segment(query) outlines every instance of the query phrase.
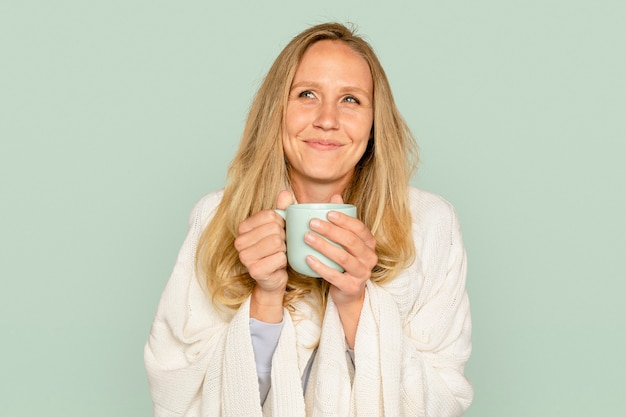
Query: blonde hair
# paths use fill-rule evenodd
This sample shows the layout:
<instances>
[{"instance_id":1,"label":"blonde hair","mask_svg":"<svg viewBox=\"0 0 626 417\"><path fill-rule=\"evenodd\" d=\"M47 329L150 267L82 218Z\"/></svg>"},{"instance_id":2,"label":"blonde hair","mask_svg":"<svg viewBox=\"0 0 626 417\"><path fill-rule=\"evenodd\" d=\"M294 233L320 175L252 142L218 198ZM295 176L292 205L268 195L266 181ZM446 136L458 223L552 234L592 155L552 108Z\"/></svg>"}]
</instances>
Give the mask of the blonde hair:
<instances>
[{"instance_id":1,"label":"blonde hair","mask_svg":"<svg viewBox=\"0 0 626 417\"><path fill-rule=\"evenodd\" d=\"M369 228L376 239L376 250L379 260L371 275L371 281L381 284L389 281L413 261L415 251L411 233L411 216L408 199L409 181L417 163L417 148L412 135L396 107L386 75L371 46L346 26L336 23L328 23L312 27L297 35L281 52L270 69L252 103L239 148L228 170L228 179L222 199L212 219L201 236L197 250L196 267L200 283L216 305L236 309L250 295L255 283L241 263L234 245L238 226L242 221L259 211L274 208L278 193L289 183L289 170L282 146L282 129L288 95L296 69L305 51L314 43L323 40L343 41L367 61L373 78L374 119L372 134L365 153L357 165L353 176L343 195L344 201L357 206L359 218ZM321 313L327 297L328 285L325 281L304 277L289 268L289 280L284 300L286 307L307 294L314 295Z\"/></svg>"}]
</instances>

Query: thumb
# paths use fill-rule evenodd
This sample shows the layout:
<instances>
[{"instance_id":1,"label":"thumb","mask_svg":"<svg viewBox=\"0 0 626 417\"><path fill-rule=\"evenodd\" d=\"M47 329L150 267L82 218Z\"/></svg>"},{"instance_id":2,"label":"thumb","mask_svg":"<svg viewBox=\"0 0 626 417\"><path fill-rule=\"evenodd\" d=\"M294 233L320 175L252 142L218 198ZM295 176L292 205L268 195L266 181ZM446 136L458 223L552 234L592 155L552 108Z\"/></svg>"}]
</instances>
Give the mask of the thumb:
<instances>
[{"instance_id":1,"label":"thumb","mask_svg":"<svg viewBox=\"0 0 626 417\"><path fill-rule=\"evenodd\" d=\"M333 194L335 195L331 196L330 202L332 203L339 204L343 204L343 200L340 194Z\"/></svg>"},{"instance_id":2,"label":"thumb","mask_svg":"<svg viewBox=\"0 0 626 417\"><path fill-rule=\"evenodd\" d=\"M282 190L279 194L277 198L276 207L281 210L285 210L288 206L294 203L294 200L292 195L290 191L286 190Z\"/></svg>"}]
</instances>

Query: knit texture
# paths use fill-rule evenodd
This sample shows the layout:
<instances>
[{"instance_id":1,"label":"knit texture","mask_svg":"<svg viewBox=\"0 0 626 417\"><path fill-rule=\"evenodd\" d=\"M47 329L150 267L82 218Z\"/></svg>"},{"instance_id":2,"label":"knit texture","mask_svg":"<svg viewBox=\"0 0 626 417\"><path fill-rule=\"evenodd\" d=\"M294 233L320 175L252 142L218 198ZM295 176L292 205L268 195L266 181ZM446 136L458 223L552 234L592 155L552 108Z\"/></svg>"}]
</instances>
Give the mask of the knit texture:
<instances>
[{"instance_id":1,"label":"knit texture","mask_svg":"<svg viewBox=\"0 0 626 417\"><path fill-rule=\"evenodd\" d=\"M345 338L335 303L329 299L323 323L316 319L310 306L303 299L295 303L295 312L285 309L283 330L272 360L271 387L263 407L259 403L259 389L249 327L249 298L235 313L218 312L200 289L194 270L197 242L222 197L222 192L210 193L195 206L190 217L188 233L169 281L162 295L145 350L145 362L156 416L289 417L321 417L410 416L449 417L462 415L472 401L473 388L464 375L464 367L471 353L471 325L469 303L465 287L466 259L457 217L451 205L442 198L411 187L409 194L413 217L412 232L417 254L415 262L392 281L382 286L369 282L356 336L354 371L347 360ZM306 392L302 392L301 378L318 339L319 343Z\"/></svg>"}]
</instances>

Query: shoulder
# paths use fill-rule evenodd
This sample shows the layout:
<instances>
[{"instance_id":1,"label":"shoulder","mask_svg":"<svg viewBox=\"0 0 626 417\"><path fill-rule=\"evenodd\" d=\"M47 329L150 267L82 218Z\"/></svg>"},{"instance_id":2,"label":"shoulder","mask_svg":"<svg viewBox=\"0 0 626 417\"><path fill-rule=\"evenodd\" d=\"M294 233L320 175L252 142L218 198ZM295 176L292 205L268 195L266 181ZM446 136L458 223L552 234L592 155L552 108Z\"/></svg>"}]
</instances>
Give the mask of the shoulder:
<instances>
[{"instance_id":1,"label":"shoulder","mask_svg":"<svg viewBox=\"0 0 626 417\"><path fill-rule=\"evenodd\" d=\"M456 214L452 204L443 197L414 187L409 187L408 195L412 221L411 230L415 252L415 256L410 264L392 280L384 284L384 288L394 297L402 318L407 318L411 311L416 311L434 295L441 286L445 279L445 274L454 260L462 258L463 246Z\"/></svg>"},{"instance_id":2,"label":"shoulder","mask_svg":"<svg viewBox=\"0 0 626 417\"><path fill-rule=\"evenodd\" d=\"M443 223L456 222L456 213L451 203L444 198L438 195L413 187L409 187L409 199L410 209L413 216L413 223L420 225L435 223Z\"/></svg>"},{"instance_id":3,"label":"shoulder","mask_svg":"<svg viewBox=\"0 0 626 417\"><path fill-rule=\"evenodd\" d=\"M457 214L452 204L444 198L438 195L412 187L409 188L409 200L412 219L412 229L414 238L416 241L428 241L453 244L461 241L461 229Z\"/></svg>"},{"instance_id":4,"label":"shoulder","mask_svg":"<svg viewBox=\"0 0 626 417\"><path fill-rule=\"evenodd\" d=\"M189 220L189 226L199 226L204 227L213 216L223 196L223 189L221 190L214 191L202 197L193 207Z\"/></svg>"}]
</instances>

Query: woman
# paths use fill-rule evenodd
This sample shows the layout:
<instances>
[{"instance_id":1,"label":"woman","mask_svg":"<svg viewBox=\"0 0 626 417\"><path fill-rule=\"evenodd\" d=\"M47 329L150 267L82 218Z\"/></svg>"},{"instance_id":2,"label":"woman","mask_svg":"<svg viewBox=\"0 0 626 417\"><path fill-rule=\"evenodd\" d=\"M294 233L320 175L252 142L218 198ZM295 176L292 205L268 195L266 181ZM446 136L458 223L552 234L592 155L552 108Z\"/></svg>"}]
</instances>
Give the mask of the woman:
<instances>
[{"instance_id":1,"label":"woman","mask_svg":"<svg viewBox=\"0 0 626 417\"><path fill-rule=\"evenodd\" d=\"M396 109L386 76L370 45L341 24L321 24L298 34L278 56L255 97L238 151L230 167L228 184L223 191L210 194L198 203L191 214L189 232L160 303L144 354L156 416L423 416L461 416L471 402L473 390L463 373L471 350L469 304L465 288L465 254L455 212L444 199L408 186L416 161L416 148L409 130ZM304 202L348 202L358 207L358 219L332 212L327 221L312 221L305 242L345 268L343 273L330 269L311 256L306 263L324 279L301 276L287 265L283 219L271 209ZM320 239L320 235L339 244L340 248Z\"/></svg>"}]
</instances>

